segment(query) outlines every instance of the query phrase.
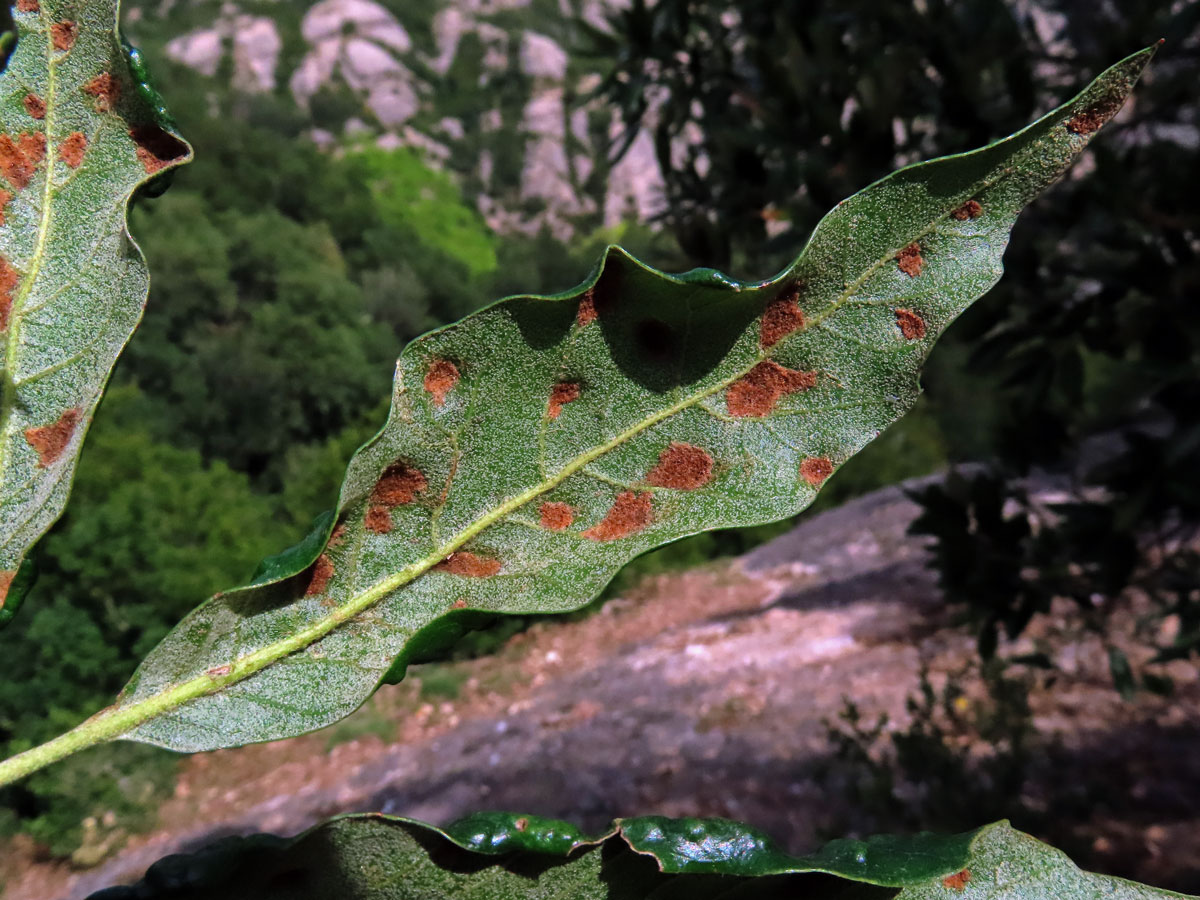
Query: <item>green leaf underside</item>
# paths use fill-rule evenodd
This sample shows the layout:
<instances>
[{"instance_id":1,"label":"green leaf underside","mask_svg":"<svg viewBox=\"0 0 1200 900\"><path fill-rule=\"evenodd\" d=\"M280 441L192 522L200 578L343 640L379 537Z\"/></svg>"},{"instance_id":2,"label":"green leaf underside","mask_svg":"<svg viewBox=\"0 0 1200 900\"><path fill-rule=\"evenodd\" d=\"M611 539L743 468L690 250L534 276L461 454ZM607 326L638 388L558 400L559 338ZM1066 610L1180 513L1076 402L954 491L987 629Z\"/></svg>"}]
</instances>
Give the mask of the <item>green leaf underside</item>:
<instances>
[{"instance_id":1,"label":"green leaf underside","mask_svg":"<svg viewBox=\"0 0 1200 900\"><path fill-rule=\"evenodd\" d=\"M90 0L86 3L45 0L20 4L13 12L19 40L0 81L0 375L0 625L9 617L29 579L21 566L32 546L63 511L82 440L112 367L141 316L148 290L147 264L127 232L126 211L134 191L160 172L186 161L191 152L181 140L153 126L150 112L135 90L116 34L117 0Z\"/></svg>"},{"instance_id":2,"label":"green leaf underside","mask_svg":"<svg viewBox=\"0 0 1200 900\"><path fill-rule=\"evenodd\" d=\"M743 285L707 269L673 277L649 269L614 247L580 289L553 297L513 297L411 343L398 360L391 413L384 429L351 460L334 522L312 548L271 564L267 583L217 596L194 611L148 656L114 706L91 731L192 752L283 738L326 726L356 709L392 670L397 673L453 617L468 613L547 613L574 610L591 600L626 562L653 547L699 531L779 520L809 506L824 478L907 410L919 394L917 374L937 335L998 280L1009 232L1021 208L1063 173L1103 122L1116 112L1154 51L1151 47L1108 69L1079 96L1018 134L980 150L903 169L843 202L823 219L795 264L771 281ZM787 392L761 373L771 364L793 371ZM561 409L550 415L556 389Z\"/></svg>"},{"instance_id":3,"label":"green leaf underside","mask_svg":"<svg viewBox=\"0 0 1200 900\"><path fill-rule=\"evenodd\" d=\"M345 898L349 900L392 900L558 898L585 900L784 898L859 900L887 897L915 900L930 898L1054 900L1137 900L1183 896L1080 870L1063 854L1002 822L959 836L922 835L836 841L812 856L791 857L754 829L724 820L646 818L618 820L608 834L587 838L567 823L509 814L483 814L442 829L409 820L378 815L352 815L331 820L289 840L262 835L228 839L192 855L167 858L154 866L139 885L94 894L94 900L156 900L194 898Z\"/></svg>"}]
</instances>

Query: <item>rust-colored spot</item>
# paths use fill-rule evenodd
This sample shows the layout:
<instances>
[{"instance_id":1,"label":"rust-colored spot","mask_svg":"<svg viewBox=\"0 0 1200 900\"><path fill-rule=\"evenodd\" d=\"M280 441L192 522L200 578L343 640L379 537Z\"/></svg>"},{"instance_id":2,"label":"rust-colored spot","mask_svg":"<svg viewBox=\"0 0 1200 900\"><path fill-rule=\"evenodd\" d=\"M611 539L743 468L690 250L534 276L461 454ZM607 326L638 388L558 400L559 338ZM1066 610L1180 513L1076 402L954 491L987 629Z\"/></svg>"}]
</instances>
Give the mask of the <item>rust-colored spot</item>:
<instances>
[{"instance_id":1,"label":"rust-colored spot","mask_svg":"<svg viewBox=\"0 0 1200 900\"><path fill-rule=\"evenodd\" d=\"M773 346L785 337L804 327L805 317L799 306L799 286L791 286L782 293L769 304L763 314L760 327L760 345L765 349Z\"/></svg>"},{"instance_id":2,"label":"rust-colored spot","mask_svg":"<svg viewBox=\"0 0 1200 900\"><path fill-rule=\"evenodd\" d=\"M800 474L810 485L819 486L833 473L833 464L828 458L824 457L806 458L800 465Z\"/></svg>"},{"instance_id":3,"label":"rust-colored spot","mask_svg":"<svg viewBox=\"0 0 1200 900\"><path fill-rule=\"evenodd\" d=\"M94 77L83 86L83 91L95 98L95 106L98 111L109 111L114 107L120 95L121 89L120 82L107 71Z\"/></svg>"},{"instance_id":4,"label":"rust-colored spot","mask_svg":"<svg viewBox=\"0 0 1200 900\"><path fill-rule=\"evenodd\" d=\"M27 13L32 12L36 13L40 11L40 5L38 0L17 0L17 7L18 11Z\"/></svg>"},{"instance_id":5,"label":"rust-colored spot","mask_svg":"<svg viewBox=\"0 0 1200 900\"><path fill-rule=\"evenodd\" d=\"M957 891L964 891L971 878L969 870L964 868L963 870L945 877L942 883L946 888Z\"/></svg>"},{"instance_id":6,"label":"rust-colored spot","mask_svg":"<svg viewBox=\"0 0 1200 900\"><path fill-rule=\"evenodd\" d=\"M682 490L693 490L702 487L711 481L714 463L711 455L703 449L686 443L674 442L661 452L657 465L646 475L646 480L649 484L660 487Z\"/></svg>"},{"instance_id":7,"label":"rust-colored spot","mask_svg":"<svg viewBox=\"0 0 1200 900\"><path fill-rule=\"evenodd\" d=\"M589 288L582 296L579 303L576 315L576 322L579 327L583 327L595 321L598 316L595 303L595 293L594 288Z\"/></svg>"},{"instance_id":8,"label":"rust-colored spot","mask_svg":"<svg viewBox=\"0 0 1200 900\"><path fill-rule=\"evenodd\" d=\"M59 148L59 157L72 168L77 168L82 163L88 143L86 136L82 133L77 131L71 133L62 143Z\"/></svg>"},{"instance_id":9,"label":"rust-colored spot","mask_svg":"<svg viewBox=\"0 0 1200 900\"><path fill-rule=\"evenodd\" d=\"M457 384L460 378L459 370L451 361L443 359L435 359L430 365L423 382L425 390L432 396L434 405L443 407L447 395Z\"/></svg>"},{"instance_id":10,"label":"rust-colored spot","mask_svg":"<svg viewBox=\"0 0 1200 900\"><path fill-rule=\"evenodd\" d=\"M6 259L0 256L0 332L7 330L10 313L13 300L12 293L19 282L19 274Z\"/></svg>"},{"instance_id":11,"label":"rust-colored spot","mask_svg":"<svg viewBox=\"0 0 1200 900\"><path fill-rule=\"evenodd\" d=\"M376 505L369 507L363 523L367 529L377 534L388 534L392 529L393 525L389 508L385 506Z\"/></svg>"},{"instance_id":12,"label":"rust-colored spot","mask_svg":"<svg viewBox=\"0 0 1200 900\"><path fill-rule=\"evenodd\" d=\"M542 528L555 532L561 532L567 529L574 522L574 510L569 504L562 502L545 502L540 505L540 523Z\"/></svg>"},{"instance_id":13,"label":"rust-colored spot","mask_svg":"<svg viewBox=\"0 0 1200 900\"><path fill-rule=\"evenodd\" d=\"M1086 135L1096 132L1118 112L1123 103L1123 99L1118 94L1103 99L1093 106L1077 114L1069 120L1066 126L1069 131L1075 134Z\"/></svg>"},{"instance_id":14,"label":"rust-colored spot","mask_svg":"<svg viewBox=\"0 0 1200 900\"><path fill-rule=\"evenodd\" d=\"M815 386L817 378L816 371L790 370L770 360L759 363L737 382L730 386L726 393L726 403L729 414L738 417L759 417L769 415L782 397L796 392L810 389Z\"/></svg>"},{"instance_id":15,"label":"rust-colored spot","mask_svg":"<svg viewBox=\"0 0 1200 900\"><path fill-rule=\"evenodd\" d=\"M14 197L13 193L4 189L0 189L0 226L6 223L6 217L7 205Z\"/></svg>"},{"instance_id":16,"label":"rust-colored spot","mask_svg":"<svg viewBox=\"0 0 1200 900\"><path fill-rule=\"evenodd\" d=\"M555 384L551 391L547 414L550 420L558 419L564 405L578 399L581 395L581 385L577 383L565 382Z\"/></svg>"},{"instance_id":17,"label":"rust-colored spot","mask_svg":"<svg viewBox=\"0 0 1200 900\"><path fill-rule=\"evenodd\" d=\"M327 544L328 548L336 548L343 542L346 531L346 525L343 523L337 525L331 534Z\"/></svg>"},{"instance_id":18,"label":"rust-colored spot","mask_svg":"<svg viewBox=\"0 0 1200 900\"><path fill-rule=\"evenodd\" d=\"M900 308L895 310L897 323L905 339L910 340L922 339L926 333L926 324L923 318L912 310Z\"/></svg>"},{"instance_id":19,"label":"rust-colored spot","mask_svg":"<svg viewBox=\"0 0 1200 900\"><path fill-rule=\"evenodd\" d=\"M78 31L76 23L72 21L63 21L51 25L50 29L53 46L60 51L69 51L74 45Z\"/></svg>"},{"instance_id":20,"label":"rust-colored spot","mask_svg":"<svg viewBox=\"0 0 1200 900\"><path fill-rule=\"evenodd\" d=\"M897 256L898 267L902 272L910 277L914 278L920 275L924 264L920 247L915 241L902 249Z\"/></svg>"},{"instance_id":21,"label":"rust-colored spot","mask_svg":"<svg viewBox=\"0 0 1200 900\"><path fill-rule=\"evenodd\" d=\"M425 476L420 470L402 461L397 461L387 467L374 487L371 494L371 503L378 506L391 507L411 503L417 493L425 490L427 483Z\"/></svg>"},{"instance_id":22,"label":"rust-colored spot","mask_svg":"<svg viewBox=\"0 0 1200 900\"><path fill-rule=\"evenodd\" d=\"M982 205L977 201L973 199L968 201L950 213L954 219L961 221L978 218L982 213Z\"/></svg>"},{"instance_id":23,"label":"rust-colored spot","mask_svg":"<svg viewBox=\"0 0 1200 900\"><path fill-rule=\"evenodd\" d=\"M80 420L81 412L78 408L72 408L65 411L56 422L50 425L27 428L24 433L26 440L38 453L41 467L46 467L54 463L62 454L69 443Z\"/></svg>"},{"instance_id":24,"label":"rust-colored spot","mask_svg":"<svg viewBox=\"0 0 1200 900\"><path fill-rule=\"evenodd\" d=\"M13 571L0 571L0 609L4 608L3 607L12 582L16 575L16 570Z\"/></svg>"},{"instance_id":25,"label":"rust-colored spot","mask_svg":"<svg viewBox=\"0 0 1200 900\"><path fill-rule=\"evenodd\" d=\"M152 125L134 127L129 133L136 146L136 155L148 174L155 174L185 156L188 152L186 144L160 127Z\"/></svg>"},{"instance_id":26,"label":"rust-colored spot","mask_svg":"<svg viewBox=\"0 0 1200 900\"><path fill-rule=\"evenodd\" d=\"M451 606L451 608L456 609L462 609L467 607L467 601L460 598L454 602Z\"/></svg>"},{"instance_id":27,"label":"rust-colored spot","mask_svg":"<svg viewBox=\"0 0 1200 900\"><path fill-rule=\"evenodd\" d=\"M225 664L220 666L211 668L207 670L207 675L213 678L218 678L228 675L232 670L232 664Z\"/></svg>"},{"instance_id":28,"label":"rust-colored spot","mask_svg":"<svg viewBox=\"0 0 1200 900\"><path fill-rule=\"evenodd\" d=\"M309 584L306 590L306 596L323 595L326 591L335 571L333 563L326 554L321 554L317 559L312 568L312 572Z\"/></svg>"},{"instance_id":29,"label":"rust-colored spot","mask_svg":"<svg viewBox=\"0 0 1200 900\"><path fill-rule=\"evenodd\" d=\"M23 99L23 104L28 114L33 118L39 120L44 119L46 112L46 106L45 101L33 93L29 93Z\"/></svg>"},{"instance_id":30,"label":"rust-colored spot","mask_svg":"<svg viewBox=\"0 0 1200 900\"><path fill-rule=\"evenodd\" d=\"M433 569L462 577L484 578L491 577L499 573L502 567L501 562L497 559L480 556L468 551L458 551L449 555L446 559L438 563Z\"/></svg>"},{"instance_id":31,"label":"rust-colored spot","mask_svg":"<svg viewBox=\"0 0 1200 900\"><path fill-rule=\"evenodd\" d=\"M8 135L0 134L0 170L8 181L18 190L25 188L33 177L34 171L45 155L46 139L44 132L21 133L15 141Z\"/></svg>"},{"instance_id":32,"label":"rust-colored spot","mask_svg":"<svg viewBox=\"0 0 1200 900\"><path fill-rule=\"evenodd\" d=\"M527 818L522 817L515 820L514 825L515 829L522 832L528 829L529 822Z\"/></svg>"},{"instance_id":33,"label":"rust-colored spot","mask_svg":"<svg viewBox=\"0 0 1200 900\"><path fill-rule=\"evenodd\" d=\"M582 533L584 537L600 542L620 539L640 532L650 525L653 517L652 496L649 492L639 493L626 491L619 494L609 511L601 522Z\"/></svg>"}]
</instances>

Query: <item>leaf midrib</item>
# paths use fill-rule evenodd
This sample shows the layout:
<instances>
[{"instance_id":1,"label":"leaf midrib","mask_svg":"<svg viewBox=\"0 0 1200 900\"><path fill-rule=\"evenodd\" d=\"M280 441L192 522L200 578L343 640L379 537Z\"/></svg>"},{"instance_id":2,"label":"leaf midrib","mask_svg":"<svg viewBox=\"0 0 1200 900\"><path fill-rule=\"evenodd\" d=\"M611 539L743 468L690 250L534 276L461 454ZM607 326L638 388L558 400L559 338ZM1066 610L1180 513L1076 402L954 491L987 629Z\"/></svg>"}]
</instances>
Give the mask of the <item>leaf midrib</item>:
<instances>
[{"instance_id":1,"label":"leaf midrib","mask_svg":"<svg viewBox=\"0 0 1200 900\"><path fill-rule=\"evenodd\" d=\"M20 344L20 332L25 312L24 306L40 273L45 257L47 237L51 222L55 167L57 152L52 138L57 107L56 75L58 64L70 54L71 50L66 51L56 58L51 31L46 18L46 11L43 7L38 13L46 43L47 81L45 102L46 110L43 120L46 140L45 160L46 164L39 231L28 269L10 308L4 363L4 382L0 407L4 422L0 440L0 480L9 469L10 455L15 439L13 432L16 404L16 362ZM18 528L14 527L10 533L16 533Z\"/></svg>"}]
</instances>

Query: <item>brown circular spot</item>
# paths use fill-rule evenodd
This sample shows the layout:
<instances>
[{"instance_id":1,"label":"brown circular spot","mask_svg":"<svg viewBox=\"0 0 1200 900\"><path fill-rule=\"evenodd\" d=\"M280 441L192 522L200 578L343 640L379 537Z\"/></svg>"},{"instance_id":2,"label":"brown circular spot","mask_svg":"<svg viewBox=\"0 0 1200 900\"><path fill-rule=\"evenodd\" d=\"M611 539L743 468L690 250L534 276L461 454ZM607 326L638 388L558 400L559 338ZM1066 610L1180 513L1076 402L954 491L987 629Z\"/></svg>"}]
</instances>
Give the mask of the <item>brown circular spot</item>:
<instances>
[{"instance_id":1,"label":"brown circular spot","mask_svg":"<svg viewBox=\"0 0 1200 900\"><path fill-rule=\"evenodd\" d=\"M905 339L910 340L917 340L923 338L926 333L926 323L920 315L910 309L895 309L895 316L899 327Z\"/></svg>"},{"instance_id":2,"label":"brown circular spot","mask_svg":"<svg viewBox=\"0 0 1200 900\"><path fill-rule=\"evenodd\" d=\"M823 457L809 458L804 460L800 466L800 476L811 485L819 486L833 473L833 465L830 459Z\"/></svg>"},{"instance_id":3,"label":"brown circular spot","mask_svg":"<svg viewBox=\"0 0 1200 900\"><path fill-rule=\"evenodd\" d=\"M562 502L546 502L541 505L539 510L541 527L549 531L558 532L564 531L574 522L574 510L569 504Z\"/></svg>"},{"instance_id":4,"label":"brown circular spot","mask_svg":"<svg viewBox=\"0 0 1200 900\"><path fill-rule=\"evenodd\" d=\"M657 465L647 474L646 480L650 485L679 490L695 490L711 482L714 464L712 456L702 448L685 443L674 442L661 452Z\"/></svg>"},{"instance_id":5,"label":"brown circular spot","mask_svg":"<svg viewBox=\"0 0 1200 900\"><path fill-rule=\"evenodd\" d=\"M23 104L28 114L33 118L39 120L44 119L46 112L46 106L45 101L33 93L28 93L23 100Z\"/></svg>"},{"instance_id":6,"label":"brown circular spot","mask_svg":"<svg viewBox=\"0 0 1200 900\"><path fill-rule=\"evenodd\" d=\"M961 221L978 218L982 213L982 205L977 201L973 199L967 201L961 206L954 210L950 215L955 219Z\"/></svg>"},{"instance_id":7,"label":"brown circular spot","mask_svg":"<svg viewBox=\"0 0 1200 900\"><path fill-rule=\"evenodd\" d=\"M455 387L461 378L458 368L451 361L443 359L436 359L431 362L423 383L425 389L432 397L434 405L440 407L444 405L446 397Z\"/></svg>"},{"instance_id":8,"label":"brown circular spot","mask_svg":"<svg viewBox=\"0 0 1200 900\"><path fill-rule=\"evenodd\" d=\"M924 264L919 244L914 242L902 249L896 257L899 269L908 276L914 278L920 275Z\"/></svg>"},{"instance_id":9,"label":"brown circular spot","mask_svg":"<svg viewBox=\"0 0 1200 900\"><path fill-rule=\"evenodd\" d=\"M647 492L641 493L626 491L619 494L606 516L601 522L582 533L584 537L595 541L602 542L624 538L644 530L653 521L652 494Z\"/></svg>"},{"instance_id":10,"label":"brown circular spot","mask_svg":"<svg viewBox=\"0 0 1200 900\"><path fill-rule=\"evenodd\" d=\"M572 382L556 383L551 390L547 413L549 419L554 420L558 418L564 405L578 399L581 395L581 384Z\"/></svg>"}]
</instances>

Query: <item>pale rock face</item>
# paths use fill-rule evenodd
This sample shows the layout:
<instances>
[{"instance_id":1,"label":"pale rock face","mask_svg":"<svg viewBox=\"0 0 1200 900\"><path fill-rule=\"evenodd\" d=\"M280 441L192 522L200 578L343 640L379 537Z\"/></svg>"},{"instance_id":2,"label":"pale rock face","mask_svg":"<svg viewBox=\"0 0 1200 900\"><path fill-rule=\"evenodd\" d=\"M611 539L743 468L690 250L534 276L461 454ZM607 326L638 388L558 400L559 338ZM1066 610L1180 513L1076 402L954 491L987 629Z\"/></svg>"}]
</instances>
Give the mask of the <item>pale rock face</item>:
<instances>
[{"instance_id":1,"label":"pale rock face","mask_svg":"<svg viewBox=\"0 0 1200 900\"><path fill-rule=\"evenodd\" d=\"M567 52L549 37L532 31L524 31L520 52L520 63L522 72L529 77L546 79L561 82L566 76L568 60Z\"/></svg>"},{"instance_id":2,"label":"pale rock face","mask_svg":"<svg viewBox=\"0 0 1200 900\"><path fill-rule=\"evenodd\" d=\"M412 72L399 61L398 56L412 50L412 42L407 32L389 11L371 0L323 0L306 12L300 31L311 47L290 80L292 93L302 105L338 73L351 88L366 95L366 103L385 128L396 127L409 120L418 111L420 104Z\"/></svg>"},{"instance_id":3,"label":"pale rock face","mask_svg":"<svg viewBox=\"0 0 1200 900\"><path fill-rule=\"evenodd\" d=\"M274 22L269 18L244 15L237 17L233 38L235 77L238 83L246 87L252 86L261 92L269 92L275 88L275 73L282 46L282 40Z\"/></svg>"},{"instance_id":4,"label":"pale rock face","mask_svg":"<svg viewBox=\"0 0 1200 900\"><path fill-rule=\"evenodd\" d=\"M175 38L166 45L166 54L171 58L210 77L215 75L227 50L232 49L234 66L234 82L248 92L273 90L275 83L275 72L283 43L273 20L267 17L241 14L229 7L211 27L193 31Z\"/></svg>"},{"instance_id":5,"label":"pale rock face","mask_svg":"<svg viewBox=\"0 0 1200 900\"><path fill-rule=\"evenodd\" d=\"M588 120L601 108L596 104L567 108L565 95L584 96L596 88L603 74L589 71L568 85L569 55L551 34L556 23L547 23L546 29L515 32L494 20L498 13L530 7L532 0L443 0L432 21L432 43L417 47L399 19L377 0L320 0L309 7L300 24L307 51L292 72L278 72L282 43L279 30L269 16L244 14L230 1L212 25L175 38L166 46L170 57L212 77L218 72L225 53L232 53L236 83L246 91L269 91L285 79L298 104L305 105L324 85L339 80L358 93L383 129L374 139L380 148L410 147L420 152L431 166L448 165L454 145L477 127L491 141L512 139L503 127L516 125L524 154L519 190L513 195L480 194L477 205L491 228L533 234L545 226L564 239L570 237L574 218L599 214L605 225L617 224L632 212L645 221L665 208L665 190L649 131L639 133L629 152L613 170L602 194L594 197L580 190L608 148L596 144ZM418 79L413 66L424 66L436 76L446 75L456 61L466 35L473 35L482 47L481 91L493 91L514 65L535 85L517 123L505 121L499 108L486 111L474 122L438 116L436 86ZM606 30L608 16L629 6L630 0L557 0L562 20L579 19ZM494 146L481 148L477 172L485 186L494 187ZM375 125L356 119L346 123L346 132L366 135ZM312 131L312 138L323 145L337 145L334 133ZM429 127L413 127L416 115L434 112ZM675 151L685 153L698 136L688 135ZM525 207L531 199L542 211L532 215ZM619 127L613 120L610 139Z\"/></svg>"},{"instance_id":6,"label":"pale rock face","mask_svg":"<svg viewBox=\"0 0 1200 900\"><path fill-rule=\"evenodd\" d=\"M348 29L357 35L401 53L411 51L412 43L406 30L385 8L371 0L323 0L316 4L305 14L301 27L302 36L311 44L318 44L345 34Z\"/></svg>"},{"instance_id":7,"label":"pale rock face","mask_svg":"<svg viewBox=\"0 0 1200 900\"><path fill-rule=\"evenodd\" d=\"M223 43L221 34L215 27L191 32L172 39L165 48L168 57L199 72L210 77L216 74L223 52Z\"/></svg>"}]
</instances>

